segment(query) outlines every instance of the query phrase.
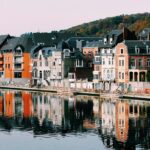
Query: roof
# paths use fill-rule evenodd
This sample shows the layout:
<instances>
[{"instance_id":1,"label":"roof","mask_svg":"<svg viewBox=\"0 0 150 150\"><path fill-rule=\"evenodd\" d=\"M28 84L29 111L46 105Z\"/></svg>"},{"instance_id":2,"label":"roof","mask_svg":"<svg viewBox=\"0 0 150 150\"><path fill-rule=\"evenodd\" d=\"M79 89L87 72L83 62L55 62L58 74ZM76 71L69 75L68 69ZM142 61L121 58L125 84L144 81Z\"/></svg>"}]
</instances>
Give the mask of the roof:
<instances>
[{"instance_id":1,"label":"roof","mask_svg":"<svg viewBox=\"0 0 150 150\"><path fill-rule=\"evenodd\" d=\"M44 57L47 57L52 56L52 51L53 51L57 50L53 47L49 47L45 46L38 45L40 46L35 46L31 51L31 56L32 58L36 58L40 50L42 50L42 53Z\"/></svg>"},{"instance_id":2,"label":"roof","mask_svg":"<svg viewBox=\"0 0 150 150\"><path fill-rule=\"evenodd\" d=\"M53 46L58 44L55 36L50 33L33 33L32 35L32 39L34 43L34 45L38 45L41 44L47 46Z\"/></svg>"},{"instance_id":3,"label":"roof","mask_svg":"<svg viewBox=\"0 0 150 150\"><path fill-rule=\"evenodd\" d=\"M18 42L19 38L20 37L13 37L9 39L8 39L4 46L3 45L1 49L2 51L5 50L11 50L15 49L15 48Z\"/></svg>"},{"instance_id":4,"label":"roof","mask_svg":"<svg viewBox=\"0 0 150 150\"><path fill-rule=\"evenodd\" d=\"M26 52L30 52L32 47L33 47L33 43L31 38L26 36L23 36L19 37L13 37L9 38L5 44L3 45L5 46L2 46L1 50L13 50L18 46L24 47L23 48L25 53Z\"/></svg>"},{"instance_id":5,"label":"roof","mask_svg":"<svg viewBox=\"0 0 150 150\"><path fill-rule=\"evenodd\" d=\"M136 54L137 55L136 51L134 50L137 48L141 49L140 50L139 54L147 54L147 47L149 47L150 49L150 41L146 41L132 40L125 40L124 43L128 48L128 53L131 54Z\"/></svg>"},{"instance_id":6,"label":"roof","mask_svg":"<svg viewBox=\"0 0 150 150\"><path fill-rule=\"evenodd\" d=\"M9 36L10 35L0 35L0 45L1 47L4 42Z\"/></svg>"},{"instance_id":7,"label":"roof","mask_svg":"<svg viewBox=\"0 0 150 150\"><path fill-rule=\"evenodd\" d=\"M93 42L91 41L95 42L98 41L102 41L102 38L100 37L73 37L69 38L68 40L66 40L67 45L68 44L69 49L73 50L71 49L77 49L77 41L82 41L82 47L84 47L87 43L88 42Z\"/></svg>"},{"instance_id":8,"label":"roof","mask_svg":"<svg viewBox=\"0 0 150 150\"><path fill-rule=\"evenodd\" d=\"M102 48L111 48L116 46L116 44L123 41L123 31L121 30L112 30L112 31L108 33L105 37L108 41L104 44L104 39L103 42L101 42L99 47ZM110 43L110 38L114 39L113 40L112 43Z\"/></svg>"},{"instance_id":9,"label":"roof","mask_svg":"<svg viewBox=\"0 0 150 150\"><path fill-rule=\"evenodd\" d=\"M86 43L87 44L83 47L99 47L100 45L103 41L94 41Z\"/></svg>"},{"instance_id":10,"label":"roof","mask_svg":"<svg viewBox=\"0 0 150 150\"><path fill-rule=\"evenodd\" d=\"M139 36L143 37L147 37L148 34L150 34L150 28L144 28L139 34Z\"/></svg>"}]
</instances>

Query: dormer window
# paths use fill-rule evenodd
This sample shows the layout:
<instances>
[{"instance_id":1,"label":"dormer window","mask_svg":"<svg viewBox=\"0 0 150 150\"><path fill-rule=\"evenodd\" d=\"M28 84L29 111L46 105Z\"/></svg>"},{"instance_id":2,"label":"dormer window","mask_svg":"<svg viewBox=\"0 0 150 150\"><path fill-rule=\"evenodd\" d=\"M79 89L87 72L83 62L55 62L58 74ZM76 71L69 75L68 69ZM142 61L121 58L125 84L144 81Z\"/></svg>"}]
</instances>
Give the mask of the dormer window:
<instances>
[{"instance_id":1,"label":"dormer window","mask_svg":"<svg viewBox=\"0 0 150 150\"><path fill-rule=\"evenodd\" d=\"M83 67L83 60L79 59L77 59L76 62L76 67Z\"/></svg>"},{"instance_id":2,"label":"dormer window","mask_svg":"<svg viewBox=\"0 0 150 150\"><path fill-rule=\"evenodd\" d=\"M135 53L138 54L140 53L140 48L135 47L137 48L135 48Z\"/></svg>"},{"instance_id":3,"label":"dormer window","mask_svg":"<svg viewBox=\"0 0 150 150\"><path fill-rule=\"evenodd\" d=\"M150 54L150 48L148 46L147 50L147 54Z\"/></svg>"},{"instance_id":4,"label":"dormer window","mask_svg":"<svg viewBox=\"0 0 150 150\"><path fill-rule=\"evenodd\" d=\"M70 55L70 50L69 49L65 49L64 52L64 58L67 57L71 56Z\"/></svg>"},{"instance_id":5,"label":"dormer window","mask_svg":"<svg viewBox=\"0 0 150 150\"><path fill-rule=\"evenodd\" d=\"M104 38L104 44L107 44L107 38Z\"/></svg>"},{"instance_id":6,"label":"dormer window","mask_svg":"<svg viewBox=\"0 0 150 150\"><path fill-rule=\"evenodd\" d=\"M99 56L95 56L95 62L100 62L100 57Z\"/></svg>"},{"instance_id":7,"label":"dormer window","mask_svg":"<svg viewBox=\"0 0 150 150\"><path fill-rule=\"evenodd\" d=\"M110 38L110 44L112 44L113 40L113 38Z\"/></svg>"}]
</instances>

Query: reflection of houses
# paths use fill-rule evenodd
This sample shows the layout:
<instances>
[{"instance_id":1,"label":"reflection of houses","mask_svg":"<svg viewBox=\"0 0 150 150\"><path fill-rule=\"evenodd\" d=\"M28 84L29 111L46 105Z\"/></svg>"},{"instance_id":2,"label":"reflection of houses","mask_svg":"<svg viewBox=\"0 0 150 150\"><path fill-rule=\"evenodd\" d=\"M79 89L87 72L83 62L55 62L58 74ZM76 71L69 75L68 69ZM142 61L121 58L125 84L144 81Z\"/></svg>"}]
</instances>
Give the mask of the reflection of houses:
<instances>
[{"instance_id":1,"label":"reflection of houses","mask_svg":"<svg viewBox=\"0 0 150 150\"><path fill-rule=\"evenodd\" d=\"M124 142L126 141L128 137L129 123L129 105L127 101L117 101L116 104L116 137L118 141Z\"/></svg>"},{"instance_id":2,"label":"reflection of houses","mask_svg":"<svg viewBox=\"0 0 150 150\"><path fill-rule=\"evenodd\" d=\"M115 130L115 120L116 116L115 103L114 103L109 100L104 99L106 100L101 104L101 108L102 114L101 114L102 116L101 121L102 119L102 123L101 125L103 134L112 135L116 134L115 133L114 128Z\"/></svg>"},{"instance_id":3,"label":"reflection of houses","mask_svg":"<svg viewBox=\"0 0 150 150\"><path fill-rule=\"evenodd\" d=\"M50 102L50 110L51 108L50 114L50 118L54 126L55 124L57 127L57 125L61 126L62 122L63 112L62 103L62 99L60 97L56 96L57 97L53 96L52 95Z\"/></svg>"},{"instance_id":4,"label":"reflection of houses","mask_svg":"<svg viewBox=\"0 0 150 150\"><path fill-rule=\"evenodd\" d=\"M147 75L150 71L150 42L148 41L136 41L130 40L132 41L124 41L124 42L117 45L116 50L116 81L119 82L128 83L129 81L132 82L143 82L147 81Z\"/></svg>"},{"instance_id":5,"label":"reflection of houses","mask_svg":"<svg viewBox=\"0 0 150 150\"><path fill-rule=\"evenodd\" d=\"M33 108L34 106L33 113L34 117L38 117L38 119L41 126L42 124L45 120L47 121L50 121L50 110L51 112L50 107L49 97L45 94L39 93L40 94L35 93L34 92L32 96L33 100Z\"/></svg>"},{"instance_id":6,"label":"reflection of houses","mask_svg":"<svg viewBox=\"0 0 150 150\"><path fill-rule=\"evenodd\" d=\"M15 102L14 97L14 93L9 91L7 91L6 93L5 91L4 97L4 101L5 99L4 104L4 114L5 116L10 118L14 117L15 109L15 107L14 102L15 104L14 100Z\"/></svg>"},{"instance_id":7,"label":"reflection of houses","mask_svg":"<svg viewBox=\"0 0 150 150\"><path fill-rule=\"evenodd\" d=\"M26 92L22 92L22 96L23 106L23 116L24 118L28 118L32 117L32 113L33 109L32 106L33 108L32 103L32 98L31 93Z\"/></svg>"}]
</instances>

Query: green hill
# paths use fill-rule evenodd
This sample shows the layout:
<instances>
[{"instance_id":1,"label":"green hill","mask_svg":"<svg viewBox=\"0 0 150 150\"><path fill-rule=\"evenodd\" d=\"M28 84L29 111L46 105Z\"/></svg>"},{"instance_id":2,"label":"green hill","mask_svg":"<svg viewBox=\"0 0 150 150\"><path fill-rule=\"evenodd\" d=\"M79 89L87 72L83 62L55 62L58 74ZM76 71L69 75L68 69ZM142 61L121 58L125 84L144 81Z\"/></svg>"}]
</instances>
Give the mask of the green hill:
<instances>
[{"instance_id":1,"label":"green hill","mask_svg":"<svg viewBox=\"0 0 150 150\"><path fill-rule=\"evenodd\" d=\"M56 35L59 36L64 37L64 39L69 36L102 36L108 32L109 31L113 29L122 29L123 25L124 25L129 28L129 29L133 31L133 29L136 33L140 31L144 28L150 27L150 13L144 13L140 14L124 15L122 15L113 17L109 17L104 19L97 20L92 22L86 23L70 28L66 30L62 30L58 32L56 31L52 31L51 33Z\"/></svg>"}]
</instances>

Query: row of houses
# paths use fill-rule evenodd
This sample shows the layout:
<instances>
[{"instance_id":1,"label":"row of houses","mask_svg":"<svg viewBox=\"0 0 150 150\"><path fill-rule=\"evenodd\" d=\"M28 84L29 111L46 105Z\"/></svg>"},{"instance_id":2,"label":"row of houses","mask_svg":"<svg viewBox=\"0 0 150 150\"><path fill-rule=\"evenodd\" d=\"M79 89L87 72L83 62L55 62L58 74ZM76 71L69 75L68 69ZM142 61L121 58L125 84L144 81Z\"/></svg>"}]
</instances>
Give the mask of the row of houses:
<instances>
[{"instance_id":1,"label":"row of houses","mask_svg":"<svg viewBox=\"0 0 150 150\"><path fill-rule=\"evenodd\" d=\"M127 84L131 82L146 82L150 81L150 28L143 29L138 35L124 27L122 30L113 30L107 34L103 37L72 37L65 40L57 40L56 37L52 37L50 33L40 33L24 34L19 37L15 37L8 35L0 36L0 77L1 83L6 82L14 84L20 83L35 86L40 86L75 87L78 81L84 81L86 85L82 84L85 89L88 85L91 88L97 89L101 87L101 83L105 82L121 84Z\"/></svg>"}]
</instances>

